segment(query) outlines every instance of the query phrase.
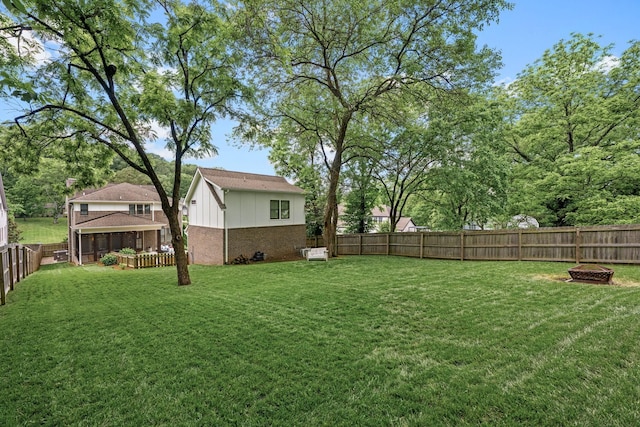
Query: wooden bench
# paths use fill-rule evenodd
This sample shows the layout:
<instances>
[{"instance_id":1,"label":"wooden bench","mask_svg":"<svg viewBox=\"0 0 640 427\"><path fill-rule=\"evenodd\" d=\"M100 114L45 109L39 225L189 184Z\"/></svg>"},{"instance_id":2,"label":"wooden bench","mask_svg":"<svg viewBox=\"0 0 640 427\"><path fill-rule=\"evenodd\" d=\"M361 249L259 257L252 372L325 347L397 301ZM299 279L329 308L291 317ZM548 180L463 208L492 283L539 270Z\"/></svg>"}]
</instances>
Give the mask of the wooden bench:
<instances>
[{"instance_id":1,"label":"wooden bench","mask_svg":"<svg viewBox=\"0 0 640 427\"><path fill-rule=\"evenodd\" d=\"M306 256L306 257L308 261L315 260L323 260L328 261L328 251L326 247L320 247L318 248L312 248L307 251Z\"/></svg>"}]
</instances>

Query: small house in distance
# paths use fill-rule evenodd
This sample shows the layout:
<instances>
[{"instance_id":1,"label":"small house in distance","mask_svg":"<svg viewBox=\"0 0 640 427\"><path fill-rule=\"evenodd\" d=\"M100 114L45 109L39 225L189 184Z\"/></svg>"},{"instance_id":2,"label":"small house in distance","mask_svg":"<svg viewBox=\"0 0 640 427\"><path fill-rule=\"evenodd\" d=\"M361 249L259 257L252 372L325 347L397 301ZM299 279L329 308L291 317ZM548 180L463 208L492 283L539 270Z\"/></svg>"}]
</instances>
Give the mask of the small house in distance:
<instances>
[{"instance_id":1,"label":"small house in distance","mask_svg":"<svg viewBox=\"0 0 640 427\"><path fill-rule=\"evenodd\" d=\"M306 232L304 207L305 199L302 189L289 183L281 177L198 167L185 198L189 223L187 230L190 261L195 264L220 265L231 261L240 256L250 257L257 252L263 252L268 259L288 259L299 255L299 249L306 246Z\"/></svg>"},{"instance_id":2,"label":"small house in distance","mask_svg":"<svg viewBox=\"0 0 640 427\"><path fill-rule=\"evenodd\" d=\"M164 245L171 242L171 235L166 216L162 210L160 198L154 186L150 185L137 185L126 183L110 184L98 189L85 189L69 199L67 204L69 227L69 261L80 264L100 261L101 257L110 252L118 251L123 248L131 248L137 251L157 251Z\"/></svg>"},{"instance_id":3,"label":"small house in distance","mask_svg":"<svg viewBox=\"0 0 640 427\"><path fill-rule=\"evenodd\" d=\"M375 206L371 212L371 225L370 233L376 233L381 231L383 224L389 224L390 220L390 206L381 206L379 207ZM411 217L400 217L396 225L395 232L415 232L418 228ZM343 218L345 211L345 205L338 205L339 217L337 230L339 234L344 234L346 231L346 224Z\"/></svg>"}]
</instances>

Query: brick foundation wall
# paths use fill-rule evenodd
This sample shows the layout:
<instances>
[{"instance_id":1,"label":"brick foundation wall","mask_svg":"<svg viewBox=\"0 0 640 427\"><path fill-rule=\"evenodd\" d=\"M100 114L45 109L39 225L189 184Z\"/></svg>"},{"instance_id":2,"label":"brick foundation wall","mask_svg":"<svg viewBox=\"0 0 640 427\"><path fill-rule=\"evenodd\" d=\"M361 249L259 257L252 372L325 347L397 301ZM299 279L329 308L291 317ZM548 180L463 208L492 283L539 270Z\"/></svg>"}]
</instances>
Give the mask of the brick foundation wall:
<instances>
[{"instance_id":1,"label":"brick foundation wall","mask_svg":"<svg viewBox=\"0 0 640 427\"><path fill-rule=\"evenodd\" d=\"M222 265L224 262L224 229L219 229L206 227L202 227L190 225L188 228L188 250L191 263L205 265Z\"/></svg>"},{"instance_id":2,"label":"brick foundation wall","mask_svg":"<svg viewBox=\"0 0 640 427\"><path fill-rule=\"evenodd\" d=\"M273 260L290 259L300 256L299 249L305 247L306 241L306 225L294 225L292 226L264 227L229 229L229 260L230 262L241 254L250 259L256 251L260 251L266 254L268 260Z\"/></svg>"},{"instance_id":3,"label":"brick foundation wall","mask_svg":"<svg viewBox=\"0 0 640 427\"><path fill-rule=\"evenodd\" d=\"M228 229L229 241L229 263L242 254L249 259L258 251L265 253L268 260L276 260L293 259L300 256L299 250L306 246L306 225L301 225L288 226ZM188 247L190 260L193 264L220 265L224 263L224 230L190 225L188 231Z\"/></svg>"}]
</instances>

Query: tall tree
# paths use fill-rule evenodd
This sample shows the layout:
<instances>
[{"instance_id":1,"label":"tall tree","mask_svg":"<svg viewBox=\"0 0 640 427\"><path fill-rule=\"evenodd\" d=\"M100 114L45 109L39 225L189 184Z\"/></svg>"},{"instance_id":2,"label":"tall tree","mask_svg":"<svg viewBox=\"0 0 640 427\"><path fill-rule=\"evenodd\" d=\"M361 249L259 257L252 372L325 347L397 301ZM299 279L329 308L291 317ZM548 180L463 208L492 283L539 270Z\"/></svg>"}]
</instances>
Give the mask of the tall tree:
<instances>
[{"instance_id":1,"label":"tall tree","mask_svg":"<svg viewBox=\"0 0 640 427\"><path fill-rule=\"evenodd\" d=\"M456 89L489 82L497 57L487 48L476 50L475 32L485 24L497 18L501 8L511 7L506 1L460 0L390 2L381 0L268 0L246 0L236 5L246 16L245 32L250 41L253 71L260 88L260 105L253 110L254 122L246 121L244 132L247 137L262 136L261 143L269 147L279 139L285 140L290 137L281 129L295 129L296 135L305 134L304 138L295 138L289 148L293 151L301 151L300 142L312 147L323 155L328 177L327 203L324 212L323 226L325 241L332 255L337 219L337 194L343 165L357 156L354 152L365 140L367 124L394 113L396 106L414 102L422 104Z\"/></svg>"},{"instance_id":2,"label":"tall tree","mask_svg":"<svg viewBox=\"0 0 640 427\"><path fill-rule=\"evenodd\" d=\"M431 141L424 152L423 158L432 160L425 174L428 180L423 182L419 191L415 191L410 210L412 215L422 225L428 225L437 229L458 230L469 224L474 223L482 227L503 215L506 203L506 192L510 167L507 147L504 142L503 131L504 126L503 113L501 106L490 93L486 94L474 93L468 97L465 104L441 104L439 108L431 113L428 129L424 132L423 138Z\"/></svg>"},{"instance_id":3,"label":"tall tree","mask_svg":"<svg viewBox=\"0 0 640 427\"><path fill-rule=\"evenodd\" d=\"M402 115L402 123L394 125L386 122L376 134L378 142L369 149L374 166L373 175L381 188L381 197L385 205L389 205L389 217L390 231L394 231L411 196L424 190L433 176L434 167L442 164L448 156L452 155L454 147L450 134L449 114L444 105L438 104L438 108L434 105L420 117L405 110ZM456 101L456 109L460 107Z\"/></svg>"},{"instance_id":4,"label":"tall tree","mask_svg":"<svg viewBox=\"0 0 640 427\"><path fill-rule=\"evenodd\" d=\"M33 183L31 176L23 175L14 177L9 173L6 180L7 184L5 185L6 195L9 201L13 205L14 217L25 219L32 217L42 216L44 212L44 202L41 189Z\"/></svg>"},{"instance_id":5,"label":"tall tree","mask_svg":"<svg viewBox=\"0 0 640 427\"><path fill-rule=\"evenodd\" d=\"M303 141L294 142L301 150L293 152L290 148L292 141L305 136L297 134L294 129L283 129L277 134L287 134L290 138L274 138L269 155L270 160L279 174L294 178L296 182L305 192L305 203L306 233L308 237L316 237L322 235L323 226L322 221L326 197L325 176L321 167L322 160L314 149Z\"/></svg>"},{"instance_id":6,"label":"tall tree","mask_svg":"<svg viewBox=\"0 0 640 427\"><path fill-rule=\"evenodd\" d=\"M157 190L172 233L172 243L175 248L185 247L182 240L180 194L183 158L209 155L216 151L211 141L210 126L220 116L231 112L232 102L241 95L242 87L237 76L239 57L229 49L230 27L223 18L226 8L214 2L192 2L185 4L178 0L143 0L131 1L109 0L25 0L25 11L11 10L15 23L33 29L32 35L50 48L50 60L38 64L23 80L38 93L25 113L16 119L25 140L24 148L35 147L39 149L50 144L64 145L69 151L80 152L90 147L101 147L120 156L130 167L147 176ZM156 139L151 126L155 124L167 129L169 135L164 142L174 155L172 183L164 185L145 148ZM176 250L178 285L186 285L191 283L185 251Z\"/></svg>"},{"instance_id":7,"label":"tall tree","mask_svg":"<svg viewBox=\"0 0 640 427\"><path fill-rule=\"evenodd\" d=\"M346 195L344 198L344 211L342 218L345 224L347 233L367 233L372 230L375 225L372 220L372 210L375 206L379 195L379 190L374 175L374 165L365 158L360 158L348 165L343 175L346 188Z\"/></svg>"},{"instance_id":8,"label":"tall tree","mask_svg":"<svg viewBox=\"0 0 640 427\"><path fill-rule=\"evenodd\" d=\"M7 15L0 13L0 94L5 95L9 94L16 96L25 101L32 99L35 95L33 89L27 85L24 85L16 76L22 71L24 66L33 63L36 55L40 52L40 48L39 44L29 37L30 31L29 27L14 21ZM5 7L12 10L26 12L24 4L18 0L1 0Z\"/></svg>"},{"instance_id":9,"label":"tall tree","mask_svg":"<svg viewBox=\"0 0 640 427\"><path fill-rule=\"evenodd\" d=\"M18 224L16 222L12 208L10 206L8 217L8 243L19 243L20 240L22 240L22 235L21 237L22 232L19 228Z\"/></svg>"},{"instance_id":10,"label":"tall tree","mask_svg":"<svg viewBox=\"0 0 640 427\"><path fill-rule=\"evenodd\" d=\"M520 73L517 80L504 90L504 96L511 109L512 126L507 135L516 163L510 198L526 213L537 218L542 225L552 226L575 225L589 218L589 222L600 222L594 213L586 214L584 210L597 205L582 202L598 194L598 199L612 201L619 197L635 197L640 204L640 194L635 186L619 186L619 178L606 173L596 175L585 173L596 169L623 171L618 165L633 164L639 140L638 129L640 118L640 42L633 42L618 58L612 55L613 46L601 46L593 35L574 34L571 39L560 41L544 53L542 57Z\"/></svg>"}]
</instances>

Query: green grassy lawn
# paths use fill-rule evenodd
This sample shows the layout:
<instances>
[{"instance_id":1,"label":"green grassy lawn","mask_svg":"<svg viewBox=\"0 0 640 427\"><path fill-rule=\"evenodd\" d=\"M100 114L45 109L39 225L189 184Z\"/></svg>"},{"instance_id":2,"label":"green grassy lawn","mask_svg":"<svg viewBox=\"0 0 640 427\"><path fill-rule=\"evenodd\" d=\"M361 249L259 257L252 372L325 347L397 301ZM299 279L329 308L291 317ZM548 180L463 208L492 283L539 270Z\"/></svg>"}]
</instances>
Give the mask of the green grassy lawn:
<instances>
[{"instance_id":1,"label":"green grassy lawn","mask_svg":"<svg viewBox=\"0 0 640 427\"><path fill-rule=\"evenodd\" d=\"M192 286L177 287L174 269L124 270L95 266L47 266L18 284L0 311L0 359L2 363L0 425L148 425L339 426L524 425L627 426L640 424L640 279L640 266L614 266L617 286L566 283L555 279L567 276L568 263L464 262L369 256L340 258L327 262L293 262L214 267L191 266Z\"/></svg>"},{"instance_id":2,"label":"green grassy lawn","mask_svg":"<svg viewBox=\"0 0 640 427\"><path fill-rule=\"evenodd\" d=\"M49 217L43 218L29 218L25 219L21 218L15 219L21 234L21 238L20 243L24 244L41 243L45 244L50 243L61 243L68 236L67 221L66 217L60 217L57 224L53 224L53 218Z\"/></svg>"}]
</instances>

